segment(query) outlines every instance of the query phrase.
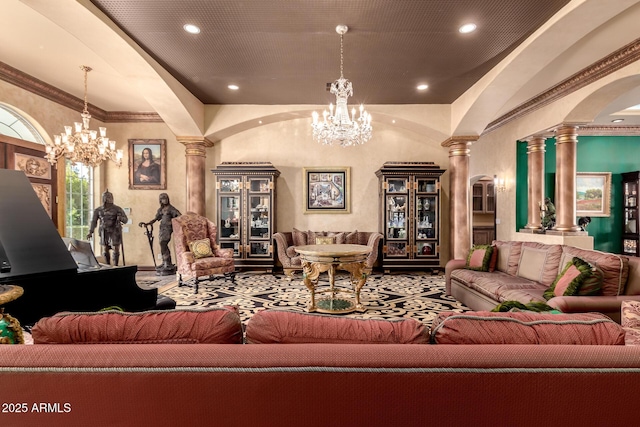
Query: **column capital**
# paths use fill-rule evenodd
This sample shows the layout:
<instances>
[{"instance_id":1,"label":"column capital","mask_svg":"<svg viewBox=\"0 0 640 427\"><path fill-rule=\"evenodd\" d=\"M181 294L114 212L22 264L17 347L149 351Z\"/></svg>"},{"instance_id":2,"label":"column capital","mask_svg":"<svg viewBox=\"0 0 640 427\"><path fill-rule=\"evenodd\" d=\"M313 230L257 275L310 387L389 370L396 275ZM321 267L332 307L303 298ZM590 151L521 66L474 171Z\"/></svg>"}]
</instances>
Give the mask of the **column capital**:
<instances>
[{"instance_id":1,"label":"column capital","mask_svg":"<svg viewBox=\"0 0 640 427\"><path fill-rule=\"evenodd\" d=\"M441 143L441 146L445 147L458 146L461 144L470 145L478 140L480 136L474 135L468 135L466 136L452 136Z\"/></svg>"},{"instance_id":2,"label":"column capital","mask_svg":"<svg viewBox=\"0 0 640 427\"><path fill-rule=\"evenodd\" d=\"M201 145L207 148L215 146L213 142L205 137L201 136L176 136L177 141L182 144L186 146L193 145Z\"/></svg>"}]
</instances>

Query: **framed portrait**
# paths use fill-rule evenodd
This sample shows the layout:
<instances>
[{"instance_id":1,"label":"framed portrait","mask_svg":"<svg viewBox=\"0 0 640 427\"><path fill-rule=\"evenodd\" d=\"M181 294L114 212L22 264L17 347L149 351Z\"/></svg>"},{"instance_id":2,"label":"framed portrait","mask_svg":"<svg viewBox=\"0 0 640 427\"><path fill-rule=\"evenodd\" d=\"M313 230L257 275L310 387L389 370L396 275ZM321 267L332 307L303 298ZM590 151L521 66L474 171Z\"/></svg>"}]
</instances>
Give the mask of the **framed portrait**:
<instances>
[{"instance_id":1,"label":"framed portrait","mask_svg":"<svg viewBox=\"0 0 640 427\"><path fill-rule=\"evenodd\" d=\"M576 216L606 217L610 217L611 180L611 172L578 172L576 179Z\"/></svg>"},{"instance_id":2,"label":"framed portrait","mask_svg":"<svg viewBox=\"0 0 640 427\"><path fill-rule=\"evenodd\" d=\"M304 214L313 213L350 213L350 191L349 187L350 179L350 167L310 167L308 168L303 168L304 210Z\"/></svg>"},{"instance_id":3,"label":"framed portrait","mask_svg":"<svg viewBox=\"0 0 640 427\"><path fill-rule=\"evenodd\" d=\"M166 140L162 139L129 139L129 189L138 189L161 190L166 189Z\"/></svg>"}]
</instances>

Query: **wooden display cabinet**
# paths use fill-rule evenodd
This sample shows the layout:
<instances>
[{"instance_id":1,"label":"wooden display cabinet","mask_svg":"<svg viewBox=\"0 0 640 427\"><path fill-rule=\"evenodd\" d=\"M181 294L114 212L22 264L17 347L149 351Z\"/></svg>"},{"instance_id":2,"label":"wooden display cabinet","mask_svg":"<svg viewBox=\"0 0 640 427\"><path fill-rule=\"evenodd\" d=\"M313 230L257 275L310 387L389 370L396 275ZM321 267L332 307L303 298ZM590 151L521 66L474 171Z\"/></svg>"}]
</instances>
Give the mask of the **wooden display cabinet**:
<instances>
[{"instance_id":1,"label":"wooden display cabinet","mask_svg":"<svg viewBox=\"0 0 640 427\"><path fill-rule=\"evenodd\" d=\"M622 173L623 207L623 217L624 219L622 239L622 253L631 256L640 256L639 247L640 236L638 226L639 211L638 204L638 193L640 185L640 170L634 172Z\"/></svg>"},{"instance_id":2,"label":"wooden display cabinet","mask_svg":"<svg viewBox=\"0 0 640 427\"><path fill-rule=\"evenodd\" d=\"M395 269L411 269L440 270L440 206L441 176L445 171L432 162L386 162L376 173L379 179L379 194L380 206L379 217L380 231L383 235L382 267L385 272Z\"/></svg>"},{"instance_id":3,"label":"wooden display cabinet","mask_svg":"<svg viewBox=\"0 0 640 427\"><path fill-rule=\"evenodd\" d=\"M276 196L276 180L280 173L270 162L224 162L211 172L216 176L216 222L218 229L218 242L221 248L233 248L236 268L273 270L275 259L273 240L273 235L276 222L275 216Z\"/></svg>"}]
</instances>

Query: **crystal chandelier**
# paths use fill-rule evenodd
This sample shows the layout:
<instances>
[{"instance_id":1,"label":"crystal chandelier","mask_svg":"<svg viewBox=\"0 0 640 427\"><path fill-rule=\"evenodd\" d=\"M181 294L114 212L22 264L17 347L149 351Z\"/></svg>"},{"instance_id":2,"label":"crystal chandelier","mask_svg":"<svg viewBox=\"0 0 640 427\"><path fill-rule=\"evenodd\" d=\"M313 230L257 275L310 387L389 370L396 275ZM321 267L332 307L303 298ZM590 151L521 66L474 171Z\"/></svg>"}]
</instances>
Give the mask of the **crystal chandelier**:
<instances>
[{"instance_id":1,"label":"crystal chandelier","mask_svg":"<svg viewBox=\"0 0 640 427\"><path fill-rule=\"evenodd\" d=\"M372 137L371 115L364 110L364 106L360 105L358 117L356 119L356 108L352 109L350 118L347 102L347 98L353 95L352 83L343 77L343 36L348 30L347 25L338 25L335 30L340 36L340 78L331 84L330 92L336 95L335 115L333 103L329 107L329 113L325 109L322 122L317 112L313 111L313 136L316 141L326 145L338 144L344 147L363 144Z\"/></svg>"},{"instance_id":2,"label":"crystal chandelier","mask_svg":"<svg viewBox=\"0 0 640 427\"><path fill-rule=\"evenodd\" d=\"M88 111L87 102L87 73L93 69L84 65L80 67L84 72L84 109L81 115L82 122L74 122L75 132L72 132L72 126L64 126L65 132L58 135L54 135L54 141L53 145L47 145L45 158L52 164L56 164L58 159L63 156L74 162L81 162L88 166L95 167L105 160L110 160L117 164L118 168L122 163L122 159L123 155L122 150L115 150L116 142L106 137L106 127L99 127L99 137L97 131L88 129L91 116Z\"/></svg>"}]
</instances>

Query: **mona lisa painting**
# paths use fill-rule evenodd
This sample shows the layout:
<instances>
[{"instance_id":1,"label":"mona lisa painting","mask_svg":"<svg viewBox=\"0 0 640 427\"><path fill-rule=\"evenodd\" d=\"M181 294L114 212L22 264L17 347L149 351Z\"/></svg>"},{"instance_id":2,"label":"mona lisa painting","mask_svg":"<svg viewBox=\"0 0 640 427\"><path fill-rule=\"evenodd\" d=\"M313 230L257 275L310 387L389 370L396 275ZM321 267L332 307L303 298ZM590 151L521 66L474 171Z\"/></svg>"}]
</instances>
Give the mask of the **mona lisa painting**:
<instances>
[{"instance_id":1,"label":"mona lisa painting","mask_svg":"<svg viewBox=\"0 0 640 427\"><path fill-rule=\"evenodd\" d=\"M142 189L161 190L166 189L166 140L162 139L129 139L129 189Z\"/></svg>"}]
</instances>

